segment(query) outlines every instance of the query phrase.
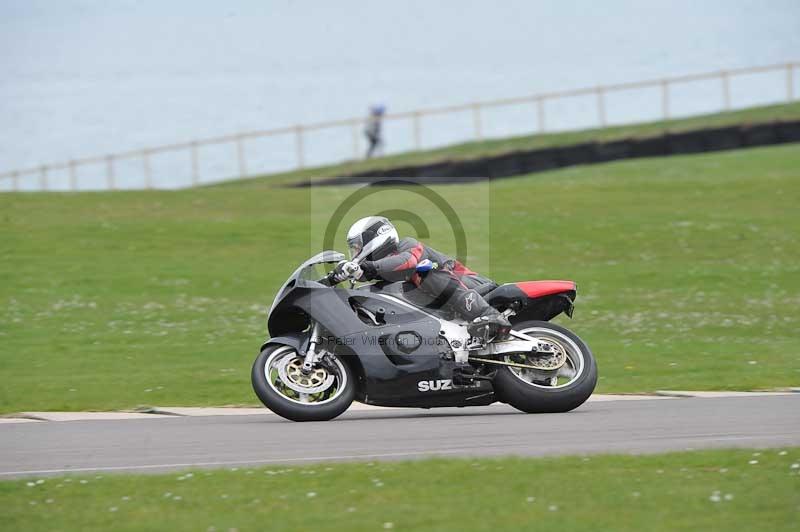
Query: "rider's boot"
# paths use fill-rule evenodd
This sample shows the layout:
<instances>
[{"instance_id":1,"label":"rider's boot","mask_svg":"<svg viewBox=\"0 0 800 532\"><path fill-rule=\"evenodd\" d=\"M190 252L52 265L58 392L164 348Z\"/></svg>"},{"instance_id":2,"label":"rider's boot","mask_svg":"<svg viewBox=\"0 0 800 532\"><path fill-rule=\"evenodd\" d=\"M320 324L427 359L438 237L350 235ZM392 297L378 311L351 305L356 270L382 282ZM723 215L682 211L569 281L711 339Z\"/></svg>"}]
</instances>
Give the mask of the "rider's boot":
<instances>
[{"instance_id":1,"label":"rider's boot","mask_svg":"<svg viewBox=\"0 0 800 532\"><path fill-rule=\"evenodd\" d=\"M494 338L498 340L506 339L511 328L511 324L505 316L486 302L481 295L474 290L466 290L454 297L453 308L460 317L469 322L468 330L471 336L481 338Z\"/></svg>"},{"instance_id":2,"label":"rider's boot","mask_svg":"<svg viewBox=\"0 0 800 532\"><path fill-rule=\"evenodd\" d=\"M468 328L468 333L480 343L493 339L498 340L506 339L511 328L511 324L506 317L486 302L481 295L474 290L469 289L460 291L451 298L449 305L456 314L469 323ZM453 373L453 384L457 386L467 386L475 383L475 369L467 360L456 364Z\"/></svg>"}]
</instances>

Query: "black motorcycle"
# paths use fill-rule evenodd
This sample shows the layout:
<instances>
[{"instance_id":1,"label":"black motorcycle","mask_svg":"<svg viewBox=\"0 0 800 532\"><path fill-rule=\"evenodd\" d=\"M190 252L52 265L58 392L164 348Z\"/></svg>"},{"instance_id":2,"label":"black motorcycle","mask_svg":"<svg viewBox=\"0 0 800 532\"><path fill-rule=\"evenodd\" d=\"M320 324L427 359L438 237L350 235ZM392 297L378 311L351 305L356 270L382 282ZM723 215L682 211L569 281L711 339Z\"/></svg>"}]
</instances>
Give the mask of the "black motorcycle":
<instances>
[{"instance_id":1,"label":"black motorcycle","mask_svg":"<svg viewBox=\"0 0 800 532\"><path fill-rule=\"evenodd\" d=\"M591 396L597 382L597 366L590 349L575 333L548 321L563 312L571 318L577 285L570 281L530 281L497 285L489 282L478 289L488 303L506 315L513 325L510 335L503 339L471 335L467 324L435 301L424 300L414 284L378 282L359 286L337 287L322 270L324 265L344 260L342 253L325 250L303 263L288 279L276 295L268 316L269 338L262 346L251 373L253 388L264 405L277 414L294 421L326 421L343 413L354 400L370 405L419 408L481 406L501 401L527 413L566 412L579 406ZM431 267L421 262L419 270Z\"/></svg>"}]
</instances>

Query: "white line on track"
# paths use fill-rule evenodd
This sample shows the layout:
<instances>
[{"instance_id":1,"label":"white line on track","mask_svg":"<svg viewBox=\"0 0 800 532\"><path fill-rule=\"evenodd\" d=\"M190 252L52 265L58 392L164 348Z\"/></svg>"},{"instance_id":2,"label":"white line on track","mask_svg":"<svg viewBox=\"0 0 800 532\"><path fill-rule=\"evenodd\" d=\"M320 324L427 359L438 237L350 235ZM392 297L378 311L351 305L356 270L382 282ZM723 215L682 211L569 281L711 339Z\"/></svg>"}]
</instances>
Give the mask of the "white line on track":
<instances>
[{"instance_id":1,"label":"white line on track","mask_svg":"<svg viewBox=\"0 0 800 532\"><path fill-rule=\"evenodd\" d=\"M155 407L147 412L25 412L0 418L0 424L9 424L19 422L42 421L53 421L57 422L74 421L147 419L166 419L183 416L194 417L212 416L275 415L265 408L239 407ZM791 395L798 394L798 390L786 391L743 392L733 391L711 392L683 391L659 391L652 395L604 394L596 394L590 397L588 402L659 400L682 398L734 398ZM373 406L354 402L348 411L360 411L397 410L401 408ZM489 406L504 406L504 403L495 403Z\"/></svg>"},{"instance_id":2,"label":"white line on track","mask_svg":"<svg viewBox=\"0 0 800 532\"><path fill-rule=\"evenodd\" d=\"M445 454L454 454L478 449L476 448L452 448L454 449L408 451L392 453L378 453L355 455L339 455L311 457L277 458L241 461L223 461L184 463L154 464L123 466L104 466L85 468L73 468L4 472L0 472L0 476L47 474L64 473L97 472L102 471L124 471L162 469L172 469L192 467L217 467L268 464L272 463L279 464L294 462L309 462L358 460L400 457L433 456Z\"/></svg>"},{"instance_id":3,"label":"white line on track","mask_svg":"<svg viewBox=\"0 0 800 532\"><path fill-rule=\"evenodd\" d=\"M337 455L306 457L293 457L238 461L220 461L154 464L115 466L103 466L79 468L66 468L0 472L0 477L102 472L126 471L175 470L185 468L225 467L230 466L255 466L271 464L284 465L292 463L317 462L382 459L389 458L433 458L444 455L462 454L467 455L472 452L484 451L485 447L474 447L452 448L434 450L428 449L387 453L376 453L353 455ZM724 436L716 434L694 435L691 443L699 443L703 441L722 442L737 442L762 439L761 435L745 436ZM610 448L607 453L618 453L627 451ZM577 451L571 454L582 455L588 453ZM685 450L694 450L688 446Z\"/></svg>"}]
</instances>

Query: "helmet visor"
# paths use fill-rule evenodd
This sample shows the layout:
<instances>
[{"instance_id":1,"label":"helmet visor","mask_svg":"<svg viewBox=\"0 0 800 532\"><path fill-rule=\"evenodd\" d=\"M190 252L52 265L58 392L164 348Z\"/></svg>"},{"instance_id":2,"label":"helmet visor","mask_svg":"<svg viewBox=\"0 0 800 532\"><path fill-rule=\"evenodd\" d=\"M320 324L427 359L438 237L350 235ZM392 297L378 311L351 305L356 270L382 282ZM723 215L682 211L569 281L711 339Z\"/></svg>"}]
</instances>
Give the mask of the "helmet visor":
<instances>
[{"instance_id":1,"label":"helmet visor","mask_svg":"<svg viewBox=\"0 0 800 532\"><path fill-rule=\"evenodd\" d=\"M362 250L363 248L363 240L360 234L354 238L348 239L347 243L351 260L355 259Z\"/></svg>"}]
</instances>

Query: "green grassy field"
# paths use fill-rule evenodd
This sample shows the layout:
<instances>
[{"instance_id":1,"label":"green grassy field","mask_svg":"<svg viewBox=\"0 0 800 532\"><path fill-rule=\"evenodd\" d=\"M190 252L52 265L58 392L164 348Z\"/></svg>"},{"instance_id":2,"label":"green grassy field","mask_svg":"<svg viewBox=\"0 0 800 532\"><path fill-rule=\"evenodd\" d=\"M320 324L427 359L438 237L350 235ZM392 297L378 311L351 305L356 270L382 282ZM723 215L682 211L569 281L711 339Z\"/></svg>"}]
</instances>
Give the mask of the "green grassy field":
<instances>
[{"instance_id":1,"label":"green grassy field","mask_svg":"<svg viewBox=\"0 0 800 532\"><path fill-rule=\"evenodd\" d=\"M434 149L409 152L370 160L350 161L341 164L310 168L278 174L256 177L252 179L231 181L219 186L258 186L263 183L276 184L328 178L334 176L379 169L452 160L465 160L522 150L527 150L596 141L609 141L632 137L643 137L657 135L666 131L677 132L709 127L719 127L747 123L766 122L774 120L795 120L800 118L800 102L749 108L742 110L695 116L686 118L576 131L529 135L469 142Z\"/></svg>"},{"instance_id":2,"label":"green grassy field","mask_svg":"<svg viewBox=\"0 0 800 532\"><path fill-rule=\"evenodd\" d=\"M576 279L579 290L575 320L558 319L584 338L598 357L600 373L598 392L644 392L659 389L757 389L800 385L800 146L785 146L577 167L478 185L441 186L434 189L459 209L469 240L468 265L501 281L558 278ZM0 204L0 411L134 408L140 405L216 405L257 403L249 383L250 365L265 334L265 314L278 287L299 262L308 257L334 207L355 189L335 186L324 190L221 187L172 192L2 194ZM340 249L347 224L358 217L399 204L412 207L435 230L444 225L433 206L401 191L366 199L346 217L339 232ZM433 230L428 242L450 252L453 243L443 233Z\"/></svg>"},{"instance_id":3,"label":"green grassy field","mask_svg":"<svg viewBox=\"0 0 800 532\"><path fill-rule=\"evenodd\" d=\"M646 456L602 456L537 459L427 460L414 462L334 464L293 467L248 468L155 475L98 475L0 481L0 504L4 530L158 530L231 531L263 530L286 531L309 530L477 530L662 531L797 530L800 522L800 448L783 450L713 451Z\"/></svg>"}]
</instances>

